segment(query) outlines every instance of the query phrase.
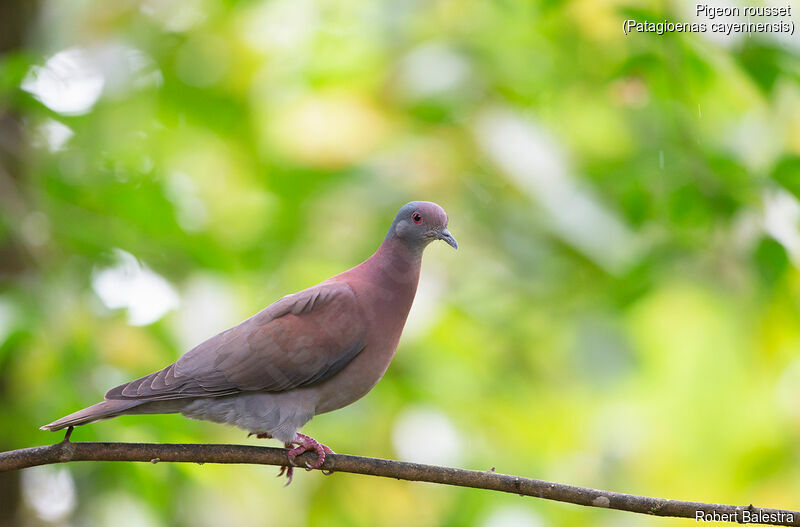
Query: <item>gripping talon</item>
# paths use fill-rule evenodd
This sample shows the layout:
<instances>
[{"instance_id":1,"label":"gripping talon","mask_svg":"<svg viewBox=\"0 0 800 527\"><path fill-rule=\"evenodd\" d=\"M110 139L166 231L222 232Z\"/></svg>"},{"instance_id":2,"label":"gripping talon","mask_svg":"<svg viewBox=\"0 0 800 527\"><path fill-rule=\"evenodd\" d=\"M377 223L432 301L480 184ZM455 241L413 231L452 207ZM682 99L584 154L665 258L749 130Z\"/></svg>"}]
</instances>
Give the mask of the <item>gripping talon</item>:
<instances>
[{"instance_id":1,"label":"gripping talon","mask_svg":"<svg viewBox=\"0 0 800 527\"><path fill-rule=\"evenodd\" d=\"M285 482L284 487L288 486L292 482L293 474L293 467L282 466L279 471L276 477L281 477L286 475L287 479L286 484Z\"/></svg>"},{"instance_id":2,"label":"gripping talon","mask_svg":"<svg viewBox=\"0 0 800 527\"><path fill-rule=\"evenodd\" d=\"M313 463L304 460L305 469L308 471L315 469L319 469L323 464L327 454L334 453L331 449L308 436L301 434L297 434L294 441L285 443L284 446L288 449L287 456L289 462L289 466L282 466L277 477L286 476L287 480L285 487L291 483L294 471L293 468L297 466L296 458L309 450L317 453L317 460ZM334 471L328 471L322 470L323 474L329 475ZM258 437L263 436L260 433Z\"/></svg>"},{"instance_id":3,"label":"gripping talon","mask_svg":"<svg viewBox=\"0 0 800 527\"><path fill-rule=\"evenodd\" d=\"M334 453L331 449L308 436L301 434L297 434L296 438L293 442L285 444L288 449L296 444L296 448L291 448L287 454L288 459L292 465L295 465L295 459L299 456L308 451L315 451L317 454L317 459L314 463L304 462L307 470L317 469L322 466L328 453Z\"/></svg>"}]
</instances>

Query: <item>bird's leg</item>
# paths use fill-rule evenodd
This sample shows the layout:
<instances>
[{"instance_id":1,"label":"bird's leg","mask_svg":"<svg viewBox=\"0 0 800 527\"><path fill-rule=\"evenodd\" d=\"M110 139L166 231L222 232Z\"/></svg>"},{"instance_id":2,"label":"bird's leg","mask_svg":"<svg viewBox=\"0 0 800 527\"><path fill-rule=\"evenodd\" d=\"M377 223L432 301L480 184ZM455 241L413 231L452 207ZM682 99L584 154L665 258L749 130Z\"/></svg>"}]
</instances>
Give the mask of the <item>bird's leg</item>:
<instances>
[{"instance_id":1,"label":"bird's leg","mask_svg":"<svg viewBox=\"0 0 800 527\"><path fill-rule=\"evenodd\" d=\"M314 450L317 454L317 461L311 464L306 463L307 470L316 469L322 466L325 460L326 454L334 453L330 448L308 436L298 433L294 441L287 443L287 449L293 444L299 445L288 452L288 457L291 464L295 465L295 458L307 451Z\"/></svg>"}]
</instances>

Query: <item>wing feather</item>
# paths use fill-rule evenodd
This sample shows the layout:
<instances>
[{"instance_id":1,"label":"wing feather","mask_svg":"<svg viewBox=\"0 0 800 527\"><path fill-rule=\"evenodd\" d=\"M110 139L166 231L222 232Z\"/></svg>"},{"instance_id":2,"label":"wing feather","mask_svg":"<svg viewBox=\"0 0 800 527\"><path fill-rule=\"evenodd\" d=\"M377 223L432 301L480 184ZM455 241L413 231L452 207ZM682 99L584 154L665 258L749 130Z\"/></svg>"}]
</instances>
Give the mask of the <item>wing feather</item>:
<instances>
[{"instance_id":1,"label":"wing feather","mask_svg":"<svg viewBox=\"0 0 800 527\"><path fill-rule=\"evenodd\" d=\"M160 400L193 397L216 397L250 391L284 391L321 382L336 374L364 348L365 329L364 320L354 294L350 287L340 282L328 282L280 299L244 322L209 339L185 354L176 362L157 372L112 389L105 395L107 399Z\"/></svg>"}]
</instances>

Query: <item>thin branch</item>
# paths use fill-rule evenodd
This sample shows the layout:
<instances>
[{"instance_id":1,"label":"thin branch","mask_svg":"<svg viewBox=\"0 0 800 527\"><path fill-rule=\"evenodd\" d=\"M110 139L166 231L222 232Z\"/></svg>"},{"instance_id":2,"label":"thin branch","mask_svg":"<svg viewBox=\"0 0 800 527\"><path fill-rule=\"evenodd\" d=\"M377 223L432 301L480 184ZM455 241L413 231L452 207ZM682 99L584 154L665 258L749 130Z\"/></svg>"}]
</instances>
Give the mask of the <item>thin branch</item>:
<instances>
[{"instance_id":1,"label":"thin branch","mask_svg":"<svg viewBox=\"0 0 800 527\"><path fill-rule=\"evenodd\" d=\"M649 515L698 519L699 514L709 521L723 521L800 526L800 511L763 508L683 501L647 497L574 486L487 471L477 471L339 454L328 455L321 468L327 470L498 491L593 507L607 508ZM0 472L15 470L41 465L78 461L176 462L241 464L288 465L287 450L278 448L220 444L169 444L70 442L68 438L58 444L23 449L0 453ZM300 464L314 461L316 454L308 452L299 457Z\"/></svg>"}]
</instances>

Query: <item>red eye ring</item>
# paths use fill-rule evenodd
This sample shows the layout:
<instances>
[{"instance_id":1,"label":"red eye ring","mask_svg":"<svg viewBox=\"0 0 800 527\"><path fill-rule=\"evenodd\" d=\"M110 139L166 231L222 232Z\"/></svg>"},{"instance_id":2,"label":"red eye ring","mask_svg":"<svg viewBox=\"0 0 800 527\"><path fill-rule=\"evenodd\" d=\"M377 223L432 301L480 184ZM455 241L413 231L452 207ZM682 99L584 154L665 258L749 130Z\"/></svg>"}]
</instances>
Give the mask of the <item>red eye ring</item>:
<instances>
[{"instance_id":1,"label":"red eye ring","mask_svg":"<svg viewBox=\"0 0 800 527\"><path fill-rule=\"evenodd\" d=\"M420 213L418 212L414 212L412 215L412 219L414 223L418 224L422 222L422 217Z\"/></svg>"}]
</instances>

